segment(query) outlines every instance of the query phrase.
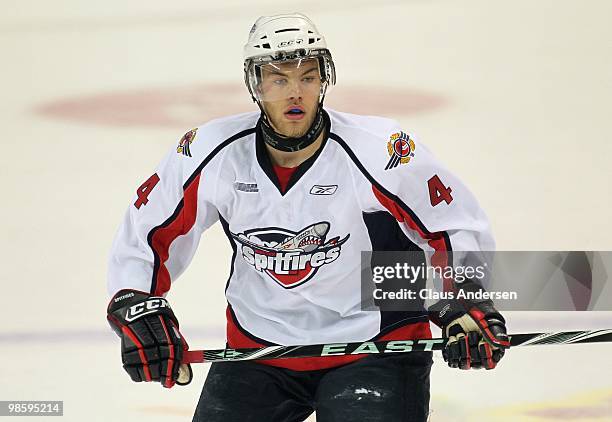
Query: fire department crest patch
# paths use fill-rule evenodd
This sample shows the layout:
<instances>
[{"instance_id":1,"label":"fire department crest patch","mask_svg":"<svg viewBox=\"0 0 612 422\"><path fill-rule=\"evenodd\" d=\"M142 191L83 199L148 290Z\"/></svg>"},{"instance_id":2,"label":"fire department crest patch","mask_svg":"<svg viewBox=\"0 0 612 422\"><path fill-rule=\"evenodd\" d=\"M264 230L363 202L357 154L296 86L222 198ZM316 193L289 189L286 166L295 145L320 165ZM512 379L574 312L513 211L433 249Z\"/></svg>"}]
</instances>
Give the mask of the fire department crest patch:
<instances>
[{"instance_id":1,"label":"fire department crest patch","mask_svg":"<svg viewBox=\"0 0 612 422\"><path fill-rule=\"evenodd\" d=\"M414 141L404 132L400 131L391 135L387 145L388 153L390 158L385 168L387 170L397 167L400 164L408 164L413 156L414 158L415 145Z\"/></svg>"},{"instance_id":2,"label":"fire department crest patch","mask_svg":"<svg viewBox=\"0 0 612 422\"><path fill-rule=\"evenodd\" d=\"M297 287L312 278L321 267L337 260L341 252L341 246L348 240L350 233L340 240L339 236L326 241L326 237L330 227L329 222L320 222L304 228L298 232L274 227L248 230L238 234L231 233L232 237L238 244L238 248L245 262L257 270L266 274L279 285L286 289Z\"/></svg>"},{"instance_id":3,"label":"fire department crest patch","mask_svg":"<svg viewBox=\"0 0 612 422\"><path fill-rule=\"evenodd\" d=\"M190 145L194 140L197 132L197 128L195 128L186 133L180 140L177 149L177 153L181 153L189 157L192 157L190 150Z\"/></svg>"}]
</instances>

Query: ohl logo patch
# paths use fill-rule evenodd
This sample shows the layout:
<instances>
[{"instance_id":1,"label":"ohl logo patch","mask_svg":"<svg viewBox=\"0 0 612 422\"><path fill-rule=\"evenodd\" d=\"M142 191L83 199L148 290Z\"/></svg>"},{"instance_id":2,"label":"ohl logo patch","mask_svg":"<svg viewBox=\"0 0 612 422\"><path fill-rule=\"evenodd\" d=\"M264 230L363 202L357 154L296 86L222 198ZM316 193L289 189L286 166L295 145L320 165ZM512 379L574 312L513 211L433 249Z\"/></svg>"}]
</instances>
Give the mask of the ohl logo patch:
<instances>
[{"instance_id":1,"label":"ohl logo patch","mask_svg":"<svg viewBox=\"0 0 612 422\"><path fill-rule=\"evenodd\" d=\"M413 156L414 158L415 145L414 141L404 132L400 131L391 135L387 145L388 152L390 156L390 158L384 170L388 170L396 167L400 164L408 164Z\"/></svg>"},{"instance_id":2,"label":"ohl logo patch","mask_svg":"<svg viewBox=\"0 0 612 422\"><path fill-rule=\"evenodd\" d=\"M186 133L180 140L177 149L177 153L181 153L189 157L192 157L190 150L190 145L194 140L197 132L197 128L195 128Z\"/></svg>"},{"instance_id":3,"label":"ohl logo patch","mask_svg":"<svg viewBox=\"0 0 612 422\"><path fill-rule=\"evenodd\" d=\"M288 289L296 287L311 279L321 267L337 260L341 252L341 247L348 239L350 234L341 239L337 236L327 241L325 240L331 225L327 222L320 222L304 228L298 232L274 227L248 230L239 234L230 233L238 245L242 256L247 263L258 271L266 273L271 279L284 288Z\"/></svg>"}]
</instances>

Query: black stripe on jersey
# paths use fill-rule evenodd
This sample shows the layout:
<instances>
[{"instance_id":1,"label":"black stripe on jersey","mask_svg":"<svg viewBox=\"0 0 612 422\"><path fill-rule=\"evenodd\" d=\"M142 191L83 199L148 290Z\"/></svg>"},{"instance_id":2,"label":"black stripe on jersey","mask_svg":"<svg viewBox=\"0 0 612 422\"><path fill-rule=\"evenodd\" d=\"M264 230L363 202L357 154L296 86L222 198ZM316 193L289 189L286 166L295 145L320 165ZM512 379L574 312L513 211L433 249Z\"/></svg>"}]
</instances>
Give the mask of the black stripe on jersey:
<instances>
[{"instance_id":1,"label":"black stripe on jersey","mask_svg":"<svg viewBox=\"0 0 612 422\"><path fill-rule=\"evenodd\" d=\"M422 258L425 258L423 250L410 240L400 228L396 219L391 214L386 211L376 211L374 212L363 212L363 219L367 229L372 245L372 250L379 251L406 251L423 252Z\"/></svg>"},{"instance_id":2,"label":"black stripe on jersey","mask_svg":"<svg viewBox=\"0 0 612 422\"><path fill-rule=\"evenodd\" d=\"M251 134L255 132L256 128L249 128L233 135L221 143L211 151L198 167L187 180L183 186L184 190L212 159L223 149L233 142L239 139Z\"/></svg>"},{"instance_id":3,"label":"black stripe on jersey","mask_svg":"<svg viewBox=\"0 0 612 422\"><path fill-rule=\"evenodd\" d=\"M147 237L147 242L153 253L154 257L154 264L150 290L150 294L154 294L157 286L157 280L159 269L161 265L160 259L158 254L153 247L152 240L155 232L170 225L178 216L183 208L184 204L184 198L181 199L172 215L161 224L153 228L149 233ZM222 150L233 142L255 132L255 128L249 128L233 135L215 147L204 159L183 185L183 191L185 191L189 186L202 171L207 164Z\"/></svg>"},{"instance_id":4,"label":"black stripe on jersey","mask_svg":"<svg viewBox=\"0 0 612 422\"><path fill-rule=\"evenodd\" d=\"M234 272L234 265L237 253L237 247L234 240L233 240L229 229L229 225L227 221L219 214L219 220L222 226L223 230L229 241L233 251L231 260L229 276L226 283L225 292L229 286L229 284Z\"/></svg>"},{"instance_id":5,"label":"black stripe on jersey","mask_svg":"<svg viewBox=\"0 0 612 422\"><path fill-rule=\"evenodd\" d=\"M330 120L329 116L325 110L323 110L324 128L325 132L321 146L313 155L303 162L302 162L291 176L284 192L282 190L277 176L268 153L266 149L261 130L260 121L258 121L256 135L256 155L259 165L270 180L278 189L283 197L311 167L321 153L327 141L330 125Z\"/></svg>"},{"instance_id":6,"label":"black stripe on jersey","mask_svg":"<svg viewBox=\"0 0 612 422\"><path fill-rule=\"evenodd\" d=\"M381 317L380 332L370 339L371 342L379 339L394 330L413 324L429 321L428 313L424 311L422 313L412 312L382 311L381 312Z\"/></svg>"},{"instance_id":7,"label":"black stripe on jersey","mask_svg":"<svg viewBox=\"0 0 612 422\"><path fill-rule=\"evenodd\" d=\"M329 137L337 142L344 150L359 170L368 180L375 187L386 196L390 198L405 211L421 230L428 235L432 235L432 234L413 211L398 197L386 189L375 179L370 174L344 140L338 135L334 133L330 133ZM448 232L444 231L441 233L443 237L448 257L448 265L452 266L452 248Z\"/></svg>"},{"instance_id":8,"label":"black stripe on jersey","mask_svg":"<svg viewBox=\"0 0 612 422\"><path fill-rule=\"evenodd\" d=\"M279 180L273 168L271 160L266 150L260 128L256 133L256 157L259 164L261 168L270 180L276 187L281 194L284 195L281 188ZM258 126L259 128L259 121Z\"/></svg>"},{"instance_id":9,"label":"black stripe on jersey","mask_svg":"<svg viewBox=\"0 0 612 422\"><path fill-rule=\"evenodd\" d=\"M273 346L278 344L267 341L256 336L252 334L242 327L238 321L231 305L228 302L228 307L233 323L242 334L251 339L251 340L264 346Z\"/></svg>"},{"instance_id":10,"label":"black stripe on jersey","mask_svg":"<svg viewBox=\"0 0 612 422\"><path fill-rule=\"evenodd\" d=\"M425 252L409 239L401 229L396 219L389 213L385 211L377 211L369 213L363 213L363 219L367 229L373 251L407 251L406 258L410 265L417 266L426 264L426 259ZM424 299L417 303L415 301L413 310L399 309L396 310L390 309L386 311L381 310L380 332L374 339L379 338L391 331L405 325L423 321L427 316L424 305ZM390 265L386 262L374 262L381 257L372 257L371 267L379 265Z\"/></svg>"}]
</instances>

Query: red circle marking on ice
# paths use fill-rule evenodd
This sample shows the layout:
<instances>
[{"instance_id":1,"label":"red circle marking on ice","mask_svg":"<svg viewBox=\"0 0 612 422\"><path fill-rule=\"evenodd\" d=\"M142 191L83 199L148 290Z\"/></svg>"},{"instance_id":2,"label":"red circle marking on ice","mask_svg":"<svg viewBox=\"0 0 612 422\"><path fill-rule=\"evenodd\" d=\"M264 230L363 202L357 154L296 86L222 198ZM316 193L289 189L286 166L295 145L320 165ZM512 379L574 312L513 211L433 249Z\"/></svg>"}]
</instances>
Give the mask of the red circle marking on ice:
<instances>
[{"instance_id":1,"label":"red circle marking on ice","mask_svg":"<svg viewBox=\"0 0 612 422\"><path fill-rule=\"evenodd\" d=\"M232 114L257 110L256 105L251 102L245 87L239 84L202 84L198 85L117 92L63 99L49 102L35 108L34 113L47 117L83 123L117 127L176 127L182 129L186 126L192 126L214 118ZM327 106L341 111L359 114L388 116L411 115L437 109L447 104L445 99L437 95L411 89L395 87L370 87L344 86L335 88L324 101Z\"/></svg>"}]
</instances>

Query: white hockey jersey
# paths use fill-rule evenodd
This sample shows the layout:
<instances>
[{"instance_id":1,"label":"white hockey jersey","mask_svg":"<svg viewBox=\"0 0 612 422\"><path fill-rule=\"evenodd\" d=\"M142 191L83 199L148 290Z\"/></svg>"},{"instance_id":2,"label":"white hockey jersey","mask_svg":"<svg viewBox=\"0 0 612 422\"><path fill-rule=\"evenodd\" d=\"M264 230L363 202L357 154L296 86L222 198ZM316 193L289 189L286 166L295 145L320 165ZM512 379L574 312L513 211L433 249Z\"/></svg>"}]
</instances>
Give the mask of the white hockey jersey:
<instances>
[{"instance_id":1,"label":"white hockey jersey","mask_svg":"<svg viewBox=\"0 0 612 422\"><path fill-rule=\"evenodd\" d=\"M401 250L410 244L435 253L437 264L444 265L451 259L453 250L495 250L488 220L473 196L459 180L436 160L425 146L403 131L395 121L377 117L355 115L326 110L329 132L321 150L297 168L283 194L258 130L258 111L215 120L187 133L161 163L152 177L139 188L113 243L109 264L108 288L111 295L122 289L134 289L165 296L173 282L188 266L196 250L203 232L217 221L221 223L233 250L230 276L226 283L227 315L227 342L230 347L253 347L275 344L287 345L363 341L373 339L401 339L431 336L426 315L406 317L400 312L374 312L361 310L361 252L373 250ZM269 363L296 369L312 369L332 366L356 359L351 358L297 359Z\"/></svg>"}]
</instances>

